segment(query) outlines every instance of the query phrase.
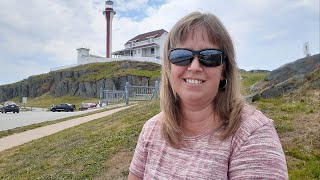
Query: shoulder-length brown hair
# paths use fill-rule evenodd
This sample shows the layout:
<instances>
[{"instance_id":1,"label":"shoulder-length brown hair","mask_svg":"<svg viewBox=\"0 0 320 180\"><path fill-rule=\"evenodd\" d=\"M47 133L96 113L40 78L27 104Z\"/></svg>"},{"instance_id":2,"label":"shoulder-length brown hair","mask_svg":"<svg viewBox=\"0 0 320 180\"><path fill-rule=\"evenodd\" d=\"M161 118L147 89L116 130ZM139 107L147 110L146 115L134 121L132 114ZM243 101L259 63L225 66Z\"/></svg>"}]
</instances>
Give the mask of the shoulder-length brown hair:
<instances>
[{"instance_id":1,"label":"shoulder-length brown hair","mask_svg":"<svg viewBox=\"0 0 320 180\"><path fill-rule=\"evenodd\" d=\"M161 109L163 113L162 120L162 134L167 143L173 147L179 147L183 146L182 139L182 115L180 109L180 101L178 96L174 91L170 83L170 63L168 59L168 54L171 49L176 47L176 45L185 40L187 36L188 32L192 31L199 27L204 27L207 31L209 40L213 43L218 44L220 48L227 55L227 59L224 64L223 76L227 81L226 87L222 89L220 88L213 102L214 111L221 121L221 127L222 131L220 138L223 140L229 137L236 132L240 124L241 114L241 110L243 106L243 103L238 82L238 72L235 60L235 50L229 33L219 19L214 15L209 13L193 12L182 18L176 23L168 34L164 48L160 95L160 99Z\"/></svg>"}]
</instances>

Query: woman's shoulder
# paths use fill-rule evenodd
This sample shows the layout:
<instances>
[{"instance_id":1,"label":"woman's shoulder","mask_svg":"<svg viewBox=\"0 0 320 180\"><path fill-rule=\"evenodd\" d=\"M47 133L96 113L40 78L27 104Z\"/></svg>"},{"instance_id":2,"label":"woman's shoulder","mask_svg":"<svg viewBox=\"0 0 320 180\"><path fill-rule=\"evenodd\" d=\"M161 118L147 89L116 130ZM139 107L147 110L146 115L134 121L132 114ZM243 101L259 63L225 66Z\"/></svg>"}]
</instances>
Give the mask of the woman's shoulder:
<instances>
[{"instance_id":1,"label":"woman's shoulder","mask_svg":"<svg viewBox=\"0 0 320 180\"><path fill-rule=\"evenodd\" d=\"M143 124L142 134L150 134L151 132L155 132L155 130L159 130L160 128L160 124L162 113L161 111L160 113L159 113L155 115L145 122L144 126Z\"/></svg>"},{"instance_id":2,"label":"woman's shoulder","mask_svg":"<svg viewBox=\"0 0 320 180\"><path fill-rule=\"evenodd\" d=\"M273 120L265 116L262 112L258 110L254 107L247 104L245 104L242 109L241 116L241 124L239 128L239 130L241 130L245 131L250 134L257 129L268 124L272 124L273 126Z\"/></svg>"},{"instance_id":3,"label":"woman's shoulder","mask_svg":"<svg viewBox=\"0 0 320 180\"><path fill-rule=\"evenodd\" d=\"M261 112L252 106L245 104L242 109L241 114L241 121L240 125L238 129L233 136L233 142L237 142L238 143L241 141L246 141L250 136L252 134L259 129L264 128L268 128L273 130L274 128L273 120L272 120L267 117Z\"/></svg>"},{"instance_id":4,"label":"woman's shoulder","mask_svg":"<svg viewBox=\"0 0 320 180\"><path fill-rule=\"evenodd\" d=\"M265 116L263 113L256 109L252 106L245 104L241 112L241 123L238 129L232 137L232 141L233 151L235 152L246 142L250 139L253 140L251 137L256 134L257 134L258 132L259 136L254 136L254 138L260 138L260 136L274 136L274 139L278 139L274 125L272 120Z\"/></svg>"},{"instance_id":5,"label":"woman's shoulder","mask_svg":"<svg viewBox=\"0 0 320 180\"><path fill-rule=\"evenodd\" d=\"M158 124L160 121L162 114L162 112L159 113L155 115L145 122L144 127L147 128L152 127Z\"/></svg>"}]
</instances>

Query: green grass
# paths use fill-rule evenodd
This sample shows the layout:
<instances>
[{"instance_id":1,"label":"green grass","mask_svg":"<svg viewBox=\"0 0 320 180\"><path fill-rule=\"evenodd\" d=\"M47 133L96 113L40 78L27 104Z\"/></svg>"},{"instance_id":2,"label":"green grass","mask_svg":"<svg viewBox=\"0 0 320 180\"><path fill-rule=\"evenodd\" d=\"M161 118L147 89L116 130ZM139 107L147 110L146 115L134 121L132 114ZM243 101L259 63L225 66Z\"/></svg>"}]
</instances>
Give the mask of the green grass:
<instances>
[{"instance_id":1,"label":"green grass","mask_svg":"<svg viewBox=\"0 0 320 180\"><path fill-rule=\"evenodd\" d=\"M283 148L286 155L290 179L320 179L320 129L317 130L311 122L319 124L320 105L318 97L306 89L304 89L303 94L299 94L301 90L296 91L296 93L282 97L270 99L260 99L260 101L254 103L255 106L269 117L275 121L276 129L282 142Z\"/></svg>"},{"instance_id":2,"label":"green grass","mask_svg":"<svg viewBox=\"0 0 320 180\"><path fill-rule=\"evenodd\" d=\"M294 169L291 170L289 175L289 179L294 180L308 179L309 180L319 180L320 174L320 165L319 160L314 160L316 161L310 161L306 164L305 162L301 162L297 167L298 168Z\"/></svg>"},{"instance_id":3,"label":"green grass","mask_svg":"<svg viewBox=\"0 0 320 180\"><path fill-rule=\"evenodd\" d=\"M86 72L87 74L83 76L78 79L66 79L73 82L77 81L78 82L94 82L103 79L128 75L144 76L154 78L152 79L159 78L160 76L161 65L154 63L149 62L131 61L128 60L124 61L117 61L105 63L95 63L87 64L56 71L38 75L30 76L27 80L43 82L45 80L50 78L56 72L72 72L77 73ZM13 85L17 85L19 83L23 82L24 80L15 83L9 84L9 86Z\"/></svg>"},{"instance_id":4,"label":"green grass","mask_svg":"<svg viewBox=\"0 0 320 180\"><path fill-rule=\"evenodd\" d=\"M286 151L286 157L290 156L297 160L294 163L290 161L288 162L289 174L289 179L297 179L295 180L304 179L311 179L318 180L320 177L320 156L319 151L313 150L308 146L306 147L301 147L297 146L299 147L292 148Z\"/></svg>"},{"instance_id":5,"label":"green grass","mask_svg":"<svg viewBox=\"0 0 320 180\"><path fill-rule=\"evenodd\" d=\"M81 77L76 81L78 82L94 82L102 79L132 75L140 76L145 77L150 77L151 79L155 79L160 77L160 72L161 66L157 64L153 63L146 62L130 61L116 61L118 62L100 63L95 63L74 67L66 70L71 70L76 72L79 71L83 71L90 72L85 75Z\"/></svg>"},{"instance_id":6,"label":"green grass","mask_svg":"<svg viewBox=\"0 0 320 180\"><path fill-rule=\"evenodd\" d=\"M154 79L156 79L160 77L160 69L151 71L152 70L147 70L131 69L131 68L123 71L119 71L113 75L115 76L132 75L140 76L149 77L153 80Z\"/></svg>"},{"instance_id":7,"label":"green grass","mask_svg":"<svg viewBox=\"0 0 320 180\"><path fill-rule=\"evenodd\" d=\"M248 95L252 92L250 92L250 87L254 84L265 78L269 73L263 72L265 73L255 73L244 72L240 73L242 78L241 81L241 90L244 95Z\"/></svg>"},{"instance_id":8,"label":"green grass","mask_svg":"<svg viewBox=\"0 0 320 180\"><path fill-rule=\"evenodd\" d=\"M159 112L159 100L142 103L123 112L119 112L112 115L77 126L60 132L2 152L0 152L0 179L93 179L100 176L111 167L108 160L115 154L120 151L133 151L139 134L144 123L148 119ZM127 176L127 171L122 171L122 176Z\"/></svg>"}]
</instances>

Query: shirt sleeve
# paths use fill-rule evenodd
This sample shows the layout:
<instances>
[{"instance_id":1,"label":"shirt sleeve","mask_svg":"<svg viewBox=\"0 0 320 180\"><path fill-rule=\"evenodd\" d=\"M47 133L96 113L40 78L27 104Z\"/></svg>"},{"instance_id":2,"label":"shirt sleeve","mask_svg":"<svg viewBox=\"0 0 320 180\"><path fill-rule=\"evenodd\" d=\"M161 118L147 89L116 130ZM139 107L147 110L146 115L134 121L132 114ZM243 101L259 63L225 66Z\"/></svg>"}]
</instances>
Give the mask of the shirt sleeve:
<instances>
[{"instance_id":1,"label":"shirt sleeve","mask_svg":"<svg viewBox=\"0 0 320 180\"><path fill-rule=\"evenodd\" d=\"M288 179L288 173L286 163L285 156L282 149L281 144L273 124L274 123L270 122L260 127L254 131L245 139L237 150L233 152L230 158L229 167L229 178L232 179L278 179L276 180Z\"/></svg>"},{"instance_id":2,"label":"shirt sleeve","mask_svg":"<svg viewBox=\"0 0 320 180\"><path fill-rule=\"evenodd\" d=\"M135 150L134 155L129 168L129 171L133 174L140 178L143 178L146 161L147 153L145 139L145 127L144 127L141 132L139 136L137 144Z\"/></svg>"}]
</instances>

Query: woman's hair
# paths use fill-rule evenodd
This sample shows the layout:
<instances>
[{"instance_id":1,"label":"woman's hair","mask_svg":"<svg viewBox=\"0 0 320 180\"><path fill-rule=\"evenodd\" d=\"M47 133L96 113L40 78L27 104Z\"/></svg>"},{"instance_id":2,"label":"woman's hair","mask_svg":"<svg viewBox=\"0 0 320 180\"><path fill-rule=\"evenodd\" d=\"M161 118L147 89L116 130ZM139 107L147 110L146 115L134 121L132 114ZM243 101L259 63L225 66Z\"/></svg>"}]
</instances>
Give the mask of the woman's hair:
<instances>
[{"instance_id":1,"label":"woman's hair","mask_svg":"<svg viewBox=\"0 0 320 180\"><path fill-rule=\"evenodd\" d=\"M215 15L209 13L193 12L178 21L168 34L164 48L161 83L160 98L161 109L163 113L162 120L162 134L167 143L173 147L179 147L183 146L182 139L182 116L180 108L180 100L170 83L170 63L168 59L168 54L171 49L176 47L180 43L186 40L188 33L194 31L198 28L204 28L207 32L210 43L211 42L218 45L221 50L225 53L227 57L224 63L223 76L227 81L226 88L219 88L218 92L212 103L213 105L214 111L221 121L221 128L222 132L219 137L223 140L234 134L240 125L241 115L241 110L243 106L243 103L238 82L238 71L235 59L235 50L230 36L225 27Z\"/></svg>"}]
</instances>

